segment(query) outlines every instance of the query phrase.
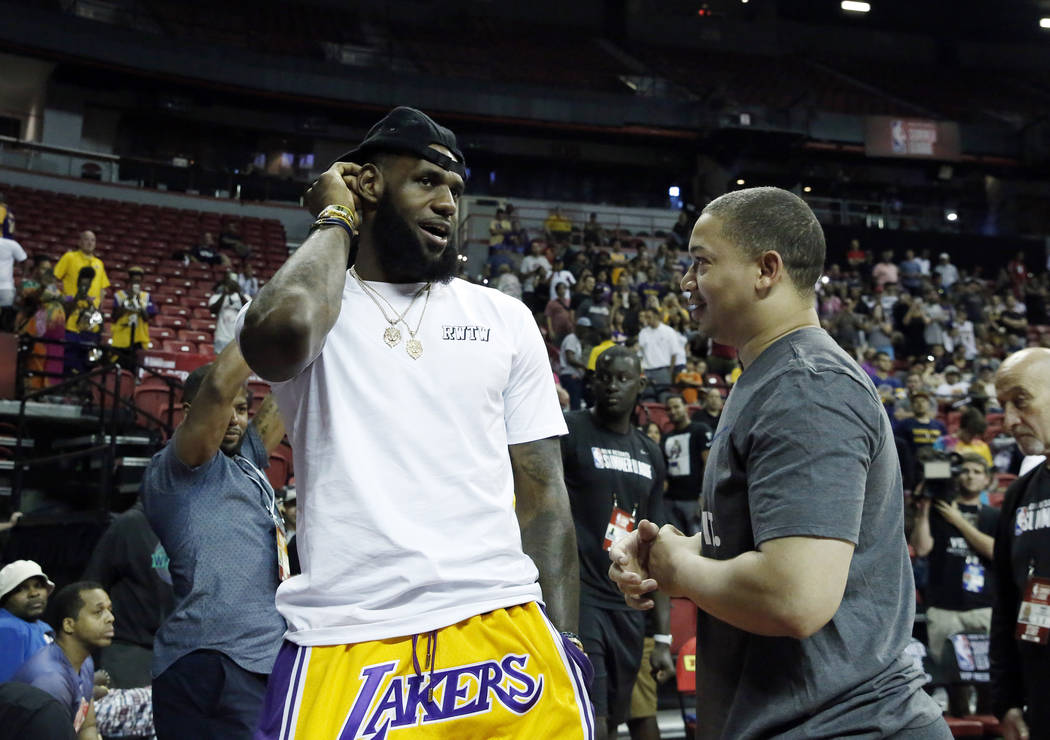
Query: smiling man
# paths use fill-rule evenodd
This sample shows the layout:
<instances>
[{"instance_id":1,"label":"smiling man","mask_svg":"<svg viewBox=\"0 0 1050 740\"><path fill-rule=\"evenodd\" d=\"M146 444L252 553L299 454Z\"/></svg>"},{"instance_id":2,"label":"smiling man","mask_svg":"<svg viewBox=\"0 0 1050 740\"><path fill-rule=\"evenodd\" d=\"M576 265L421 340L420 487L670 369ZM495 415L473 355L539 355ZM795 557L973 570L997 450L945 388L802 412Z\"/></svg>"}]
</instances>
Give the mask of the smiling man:
<instances>
[{"instance_id":1,"label":"smiling man","mask_svg":"<svg viewBox=\"0 0 1050 740\"><path fill-rule=\"evenodd\" d=\"M259 737L425 737L590 738L594 725L580 670L587 661L564 633L576 631L578 604L576 546L556 438L566 432L542 338L526 306L498 291L453 278L459 258L452 236L466 169L454 134L419 111L402 107L391 112L307 191L306 204L318 218L312 233L244 311L240 342L249 364L271 383L290 428L299 494L297 541L303 572L280 586L276 601L290 628L269 688Z\"/></svg>"},{"instance_id":2,"label":"smiling man","mask_svg":"<svg viewBox=\"0 0 1050 740\"><path fill-rule=\"evenodd\" d=\"M187 413L168 444L152 458L143 476L140 496L146 516L167 555L175 605L155 634L152 665L154 720L159 740L182 738L237 740L251 737L261 708L267 680L286 625L274 606L274 595L287 563L284 528L273 490L264 472L269 454L284 437L284 427L272 396L265 399L249 424L250 392L246 385L250 372L236 343L230 343L211 364L195 369L183 384L183 406Z\"/></svg>"},{"instance_id":3,"label":"smiling man","mask_svg":"<svg viewBox=\"0 0 1050 740\"><path fill-rule=\"evenodd\" d=\"M692 232L689 249L693 262L683 282L701 333L737 349L744 370L724 406L705 469L701 495L701 533L689 538L669 526L658 529L647 521L613 548L610 572L632 606L652 608L651 590L691 598L699 607L697 684L698 738L845 737L950 738L938 708L922 690L923 675L903 653L910 639L914 609L914 585L903 533L903 497L900 470L888 417L868 376L818 325L813 288L821 274L825 252L823 231L807 204L789 192L774 188L754 188L726 194L706 206Z\"/></svg>"},{"instance_id":4,"label":"smiling man","mask_svg":"<svg viewBox=\"0 0 1050 740\"><path fill-rule=\"evenodd\" d=\"M27 659L54 640L54 630L41 618L46 608L48 598L55 587L36 562L28 560L17 560L0 569L0 682L8 680Z\"/></svg>"}]
</instances>

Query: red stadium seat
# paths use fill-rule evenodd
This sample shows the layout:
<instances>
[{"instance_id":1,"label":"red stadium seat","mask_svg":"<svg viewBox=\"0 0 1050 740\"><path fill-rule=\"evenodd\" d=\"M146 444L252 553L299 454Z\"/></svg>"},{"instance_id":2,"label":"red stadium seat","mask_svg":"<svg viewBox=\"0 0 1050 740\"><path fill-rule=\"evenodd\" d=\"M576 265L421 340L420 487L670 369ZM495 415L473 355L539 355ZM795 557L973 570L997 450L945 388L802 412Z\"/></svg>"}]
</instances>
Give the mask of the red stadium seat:
<instances>
[{"instance_id":1,"label":"red stadium seat","mask_svg":"<svg viewBox=\"0 0 1050 740\"><path fill-rule=\"evenodd\" d=\"M179 329L176 334L176 338L182 341L188 341L198 344L211 342L212 340L210 335L206 333L191 329Z\"/></svg>"},{"instance_id":2,"label":"red stadium seat","mask_svg":"<svg viewBox=\"0 0 1050 740\"><path fill-rule=\"evenodd\" d=\"M188 323L189 328L194 330L213 334L215 329L215 321L214 317L206 319L200 318L191 318Z\"/></svg>"},{"instance_id":3,"label":"red stadium seat","mask_svg":"<svg viewBox=\"0 0 1050 740\"><path fill-rule=\"evenodd\" d=\"M163 351L195 354L199 352L195 343L177 339L173 340L168 339L161 342L161 347Z\"/></svg>"},{"instance_id":4,"label":"red stadium seat","mask_svg":"<svg viewBox=\"0 0 1050 740\"><path fill-rule=\"evenodd\" d=\"M203 308L196 306L191 309L191 316L196 319L206 319L214 321L215 317L207 307Z\"/></svg>"}]
</instances>

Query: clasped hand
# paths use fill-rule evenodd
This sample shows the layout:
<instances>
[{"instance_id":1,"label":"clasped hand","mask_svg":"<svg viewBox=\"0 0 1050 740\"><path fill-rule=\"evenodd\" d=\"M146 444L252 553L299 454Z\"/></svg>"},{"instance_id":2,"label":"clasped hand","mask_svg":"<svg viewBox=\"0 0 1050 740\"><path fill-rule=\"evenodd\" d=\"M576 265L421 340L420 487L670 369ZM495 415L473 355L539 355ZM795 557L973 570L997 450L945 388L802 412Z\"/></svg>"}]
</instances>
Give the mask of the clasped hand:
<instances>
[{"instance_id":1,"label":"clasped hand","mask_svg":"<svg viewBox=\"0 0 1050 740\"><path fill-rule=\"evenodd\" d=\"M680 558L699 554L699 535L688 537L671 525L665 525L661 528L644 519L639 522L637 529L615 542L609 552L612 563L609 569L609 576L624 595L625 601L631 607L642 610L653 609L654 603L649 594L658 589L670 597L683 595L676 578L677 563Z\"/></svg>"}]
</instances>

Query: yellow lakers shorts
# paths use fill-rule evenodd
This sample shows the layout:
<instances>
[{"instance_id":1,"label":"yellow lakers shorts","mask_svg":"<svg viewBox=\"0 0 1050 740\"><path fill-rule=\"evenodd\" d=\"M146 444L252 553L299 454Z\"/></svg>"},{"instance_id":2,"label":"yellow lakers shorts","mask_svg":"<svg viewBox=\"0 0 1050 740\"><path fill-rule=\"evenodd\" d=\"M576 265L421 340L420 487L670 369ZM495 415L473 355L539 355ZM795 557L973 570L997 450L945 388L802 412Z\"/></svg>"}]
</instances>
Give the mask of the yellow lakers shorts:
<instances>
[{"instance_id":1,"label":"yellow lakers shorts","mask_svg":"<svg viewBox=\"0 0 1050 740\"><path fill-rule=\"evenodd\" d=\"M398 740L403 737L448 740L526 739L591 740L594 735L594 715L587 691L591 667L585 655L557 632L536 602L485 613L429 633L346 645L304 647L285 641L271 674L256 740Z\"/></svg>"}]
</instances>

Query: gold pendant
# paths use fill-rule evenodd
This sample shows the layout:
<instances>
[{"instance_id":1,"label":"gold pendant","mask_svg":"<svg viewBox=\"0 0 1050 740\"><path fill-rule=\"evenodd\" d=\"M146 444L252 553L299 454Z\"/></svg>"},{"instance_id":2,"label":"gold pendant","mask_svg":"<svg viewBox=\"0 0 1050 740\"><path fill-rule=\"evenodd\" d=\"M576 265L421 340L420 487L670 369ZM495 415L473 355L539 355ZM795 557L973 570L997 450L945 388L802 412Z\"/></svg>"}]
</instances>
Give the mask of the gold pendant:
<instances>
[{"instance_id":1,"label":"gold pendant","mask_svg":"<svg viewBox=\"0 0 1050 740\"><path fill-rule=\"evenodd\" d=\"M418 359L423 353L423 344L418 340L412 337L406 344L406 349L409 356L413 359Z\"/></svg>"},{"instance_id":2,"label":"gold pendant","mask_svg":"<svg viewBox=\"0 0 1050 740\"><path fill-rule=\"evenodd\" d=\"M391 348L397 346L401 340L401 334L399 330L396 326L389 326L385 331L383 337L386 344Z\"/></svg>"}]
</instances>

